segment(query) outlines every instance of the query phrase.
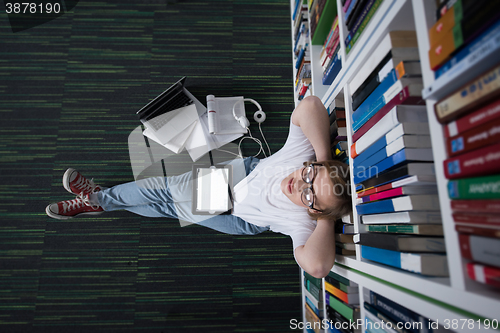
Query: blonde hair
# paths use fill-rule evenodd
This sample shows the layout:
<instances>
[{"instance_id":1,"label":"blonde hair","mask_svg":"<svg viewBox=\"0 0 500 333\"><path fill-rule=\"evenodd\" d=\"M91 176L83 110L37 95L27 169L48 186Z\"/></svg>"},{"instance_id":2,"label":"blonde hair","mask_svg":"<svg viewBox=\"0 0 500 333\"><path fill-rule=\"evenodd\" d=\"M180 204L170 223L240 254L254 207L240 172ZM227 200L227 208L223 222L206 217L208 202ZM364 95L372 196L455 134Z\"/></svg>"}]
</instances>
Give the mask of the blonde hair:
<instances>
[{"instance_id":1,"label":"blonde hair","mask_svg":"<svg viewBox=\"0 0 500 333\"><path fill-rule=\"evenodd\" d=\"M312 212L308 209L308 214L311 218L316 220L322 218L323 218L335 221L351 213L352 209L352 203L350 191L350 182L349 184L350 177L349 166L342 162L335 160L330 160L326 161L314 162L314 163L324 165L329 172L330 180L333 186L333 190L336 197L336 201L334 205L320 212ZM313 162L304 162L304 166L308 165Z\"/></svg>"}]
</instances>

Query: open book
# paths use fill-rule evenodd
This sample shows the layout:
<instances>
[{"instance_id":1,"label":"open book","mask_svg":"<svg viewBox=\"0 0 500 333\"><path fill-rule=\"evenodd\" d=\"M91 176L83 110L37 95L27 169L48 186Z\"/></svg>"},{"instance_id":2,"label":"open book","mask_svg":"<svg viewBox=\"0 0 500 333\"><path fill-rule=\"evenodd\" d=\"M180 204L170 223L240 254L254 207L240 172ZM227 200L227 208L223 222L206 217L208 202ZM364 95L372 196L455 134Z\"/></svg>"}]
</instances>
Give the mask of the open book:
<instances>
[{"instance_id":1,"label":"open book","mask_svg":"<svg viewBox=\"0 0 500 333\"><path fill-rule=\"evenodd\" d=\"M207 95L207 109L208 115L209 133L218 135L225 134L243 134L247 133L247 129L241 126L236 119L233 113L233 106L237 117L245 116L245 110L243 101L244 97L240 96L236 97L216 97L213 95Z\"/></svg>"}]
</instances>

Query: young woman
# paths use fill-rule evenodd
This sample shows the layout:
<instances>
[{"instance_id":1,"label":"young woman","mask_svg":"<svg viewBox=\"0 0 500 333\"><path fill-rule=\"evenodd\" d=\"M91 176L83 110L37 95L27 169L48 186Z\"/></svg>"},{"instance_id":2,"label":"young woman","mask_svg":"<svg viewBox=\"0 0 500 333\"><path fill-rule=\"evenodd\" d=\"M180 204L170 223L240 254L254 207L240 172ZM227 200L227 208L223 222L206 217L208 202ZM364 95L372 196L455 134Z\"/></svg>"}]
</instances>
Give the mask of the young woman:
<instances>
[{"instance_id":1,"label":"young woman","mask_svg":"<svg viewBox=\"0 0 500 333\"><path fill-rule=\"evenodd\" d=\"M277 153L260 161L254 158L245 158L244 163L247 176L234 186L234 206L232 215L219 215L207 218L192 215L190 203L191 193L191 172L171 177L153 177L105 189L89 180L73 169L68 169L63 177L63 186L77 198L49 205L46 209L48 216L59 219L66 219L81 215L97 215L103 212L124 209L147 217L168 217L195 223L229 234L256 234L269 230L289 235L292 239L295 259L304 270L315 277L325 277L331 269L335 261L334 221L351 212L348 166L332 159L330 145L329 119L327 111L319 98L312 96L304 99L292 113L289 134L285 144Z\"/></svg>"}]
</instances>

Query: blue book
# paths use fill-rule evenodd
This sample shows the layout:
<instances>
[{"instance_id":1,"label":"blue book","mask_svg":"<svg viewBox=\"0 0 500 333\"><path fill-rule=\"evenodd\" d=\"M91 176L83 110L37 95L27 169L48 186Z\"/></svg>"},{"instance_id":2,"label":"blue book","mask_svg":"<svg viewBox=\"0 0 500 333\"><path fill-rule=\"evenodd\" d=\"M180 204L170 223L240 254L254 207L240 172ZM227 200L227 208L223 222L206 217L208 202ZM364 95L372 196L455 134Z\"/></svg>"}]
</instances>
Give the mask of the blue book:
<instances>
[{"instance_id":1,"label":"blue book","mask_svg":"<svg viewBox=\"0 0 500 333\"><path fill-rule=\"evenodd\" d=\"M371 156L382 149L386 147L387 143L387 141L386 136L384 136L378 140L370 146L364 151L355 158L353 160L353 166L355 167L357 163L360 163L364 161Z\"/></svg>"},{"instance_id":2,"label":"blue book","mask_svg":"<svg viewBox=\"0 0 500 333\"><path fill-rule=\"evenodd\" d=\"M421 194L419 195L410 195L402 196L390 199L386 199L368 203L361 204L356 206L356 209L359 215L386 213L415 210L436 211L440 210L438 196L434 194Z\"/></svg>"},{"instance_id":3,"label":"blue book","mask_svg":"<svg viewBox=\"0 0 500 333\"><path fill-rule=\"evenodd\" d=\"M331 65L325 73L322 80L323 85L330 85L334 80L340 71L342 67L341 62L338 51L337 53L332 61Z\"/></svg>"},{"instance_id":4,"label":"blue book","mask_svg":"<svg viewBox=\"0 0 500 333\"><path fill-rule=\"evenodd\" d=\"M348 21L353 9L354 9L355 5L356 4L358 0L352 0L346 12L344 18L345 16L345 22L347 22Z\"/></svg>"},{"instance_id":5,"label":"blue book","mask_svg":"<svg viewBox=\"0 0 500 333\"><path fill-rule=\"evenodd\" d=\"M475 53L484 53L497 52L500 47L500 20L499 20L465 46L450 59L439 68L435 72L435 80L450 70L460 62L469 56ZM467 66L465 63L462 65Z\"/></svg>"},{"instance_id":6,"label":"blue book","mask_svg":"<svg viewBox=\"0 0 500 333\"><path fill-rule=\"evenodd\" d=\"M369 112L371 106L376 103L379 98L398 80L396 71L393 68L386 77L382 81L372 93L366 98L364 102L360 104L358 108L353 112L352 117L353 123L357 121L361 118L367 113Z\"/></svg>"},{"instance_id":7,"label":"blue book","mask_svg":"<svg viewBox=\"0 0 500 333\"><path fill-rule=\"evenodd\" d=\"M407 253L375 248L366 246L361 246L361 254L362 258L405 270L425 275L438 276L448 276L446 256L441 254L417 253Z\"/></svg>"},{"instance_id":8,"label":"blue book","mask_svg":"<svg viewBox=\"0 0 500 333\"><path fill-rule=\"evenodd\" d=\"M376 176L384 171L397 165L404 162L415 161L429 160L428 158L422 157L422 153L425 157L426 152L415 152L415 150L407 149L405 148L390 156L384 159L380 162L374 165L369 165L362 173L358 172L358 173L354 175L354 183L357 184L371 178Z\"/></svg>"},{"instance_id":9,"label":"blue book","mask_svg":"<svg viewBox=\"0 0 500 333\"><path fill-rule=\"evenodd\" d=\"M323 313L322 309L321 312L306 295L305 297L305 300L306 302L316 315L320 317L323 317Z\"/></svg>"}]
</instances>

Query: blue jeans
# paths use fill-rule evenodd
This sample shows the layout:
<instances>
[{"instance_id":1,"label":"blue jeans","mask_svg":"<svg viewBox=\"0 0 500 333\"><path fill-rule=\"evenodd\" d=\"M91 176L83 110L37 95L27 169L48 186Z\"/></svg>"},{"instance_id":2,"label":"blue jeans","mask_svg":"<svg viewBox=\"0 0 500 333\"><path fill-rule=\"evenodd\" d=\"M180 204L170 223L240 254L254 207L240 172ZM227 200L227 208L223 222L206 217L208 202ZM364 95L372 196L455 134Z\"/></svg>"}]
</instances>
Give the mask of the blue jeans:
<instances>
[{"instance_id":1,"label":"blue jeans","mask_svg":"<svg viewBox=\"0 0 500 333\"><path fill-rule=\"evenodd\" d=\"M151 217L164 217L181 220L204 226L223 233L238 235L255 235L270 229L266 227L260 227L247 222L240 218L232 215L217 215L213 216L199 215L193 215L191 211L192 173L188 172L178 176L166 177L153 177L119 185L97 192L97 199L99 204L105 211L126 210L142 216ZM250 173L260 161L252 156L243 160L246 176Z\"/></svg>"}]
</instances>

